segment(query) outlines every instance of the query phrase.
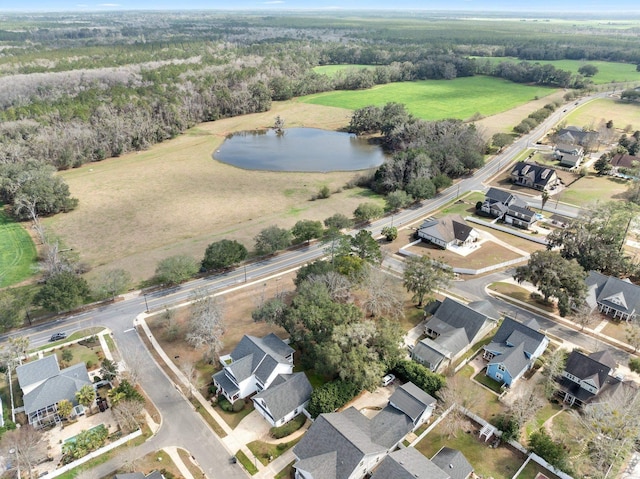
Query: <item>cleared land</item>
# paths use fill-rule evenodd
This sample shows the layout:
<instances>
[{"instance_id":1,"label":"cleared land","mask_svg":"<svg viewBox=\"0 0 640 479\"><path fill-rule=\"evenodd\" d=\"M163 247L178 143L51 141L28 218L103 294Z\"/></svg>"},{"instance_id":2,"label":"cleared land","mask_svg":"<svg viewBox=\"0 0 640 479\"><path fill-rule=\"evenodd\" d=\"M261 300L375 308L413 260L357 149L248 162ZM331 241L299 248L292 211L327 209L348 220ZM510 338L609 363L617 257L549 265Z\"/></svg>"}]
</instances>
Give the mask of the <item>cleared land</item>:
<instances>
[{"instance_id":1,"label":"cleared land","mask_svg":"<svg viewBox=\"0 0 640 479\"><path fill-rule=\"evenodd\" d=\"M301 97L298 101L306 103L344 108L353 110L370 105L381 106L391 101L405 104L409 112L420 119L433 120L448 118L467 119L477 114L487 116L506 111L528 102L555 93L555 89L528 86L490 77L477 76L445 80L434 80L394 83L377 86L368 90L328 92Z\"/></svg>"},{"instance_id":2,"label":"cleared land","mask_svg":"<svg viewBox=\"0 0 640 479\"><path fill-rule=\"evenodd\" d=\"M614 99L597 99L588 102L569 114L564 121L567 125L573 125L597 128L602 121L612 120L616 128L623 129L630 125L633 131L640 129L640 104L636 103L629 103ZM622 130L618 133L622 134Z\"/></svg>"},{"instance_id":3,"label":"cleared land","mask_svg":"<svg viewBox=\"0 0 640 479\"><path fill-rule=\"evenodd\" d=\"M627 63L621 63L598 61L568 60L536 60L527 62L531 63L550 64L557 68L575 73L578 73L579 68L587 64L595 66L599 69L598 73L591 78L595 84L599 84L629 82L640 82L640 72L636 71L636 65ZM476 57L477 61L489 61L493 63L508 61L519 63L523 60L513 57Z\"/></svg>"},{"instance_id":4,"label":"cleared land","mask_svg":"<svg viewBox=\"0 0 640 479\"><path fill-rule=\"evenodd\" d=\"M578 179L572 183L570 187L564 190L558 195L559 201L583 207L592 204L616 200L626 201L625 194L630 184L627 180L605 176L601 177L589 175Z\"/></svg>"},{"instance_id":5,"label":"cleared land","mask_svg":"<svg viewBox=\"0 0 640 479\"><path fill-rule=\"evenodd\" d=\"M324 200L309 201L324 184L334 192L359 174L354 172L316 173L287 173L242 170L213 160L211 156L229 132L270 127L276 115L281 115L289 127L300 126L340 129L349 122L349 112L341 109L286 102L274 105L271 111L203 124L174 140L156 145L147 151L130 154L61 173L80 204L76 211L46 220L47 225L89 264L96 270L111 268L123 268L131 272L135 281L151 277L159 260L175 254L189 254L200 260L208 243L225 238L238 240L253 250L253 238L263 229L274 224L288 228L301 219L322 220L338 211L350 216L359 203L367 201L383 202L362 188L346 189Z\"/></svg>"},{"instance_id":6,"label":"cleared land","mask_svg":"<svg viewBox=\"0 0 640 479\"><path fill-rule=\"evenodd\" d=\"M33 275L37 254L35 246L29 234L20 223L14 221L2 210L2 206L0 203L0 287L3 287L15 284Z\"/></svg>"}]
</instances>

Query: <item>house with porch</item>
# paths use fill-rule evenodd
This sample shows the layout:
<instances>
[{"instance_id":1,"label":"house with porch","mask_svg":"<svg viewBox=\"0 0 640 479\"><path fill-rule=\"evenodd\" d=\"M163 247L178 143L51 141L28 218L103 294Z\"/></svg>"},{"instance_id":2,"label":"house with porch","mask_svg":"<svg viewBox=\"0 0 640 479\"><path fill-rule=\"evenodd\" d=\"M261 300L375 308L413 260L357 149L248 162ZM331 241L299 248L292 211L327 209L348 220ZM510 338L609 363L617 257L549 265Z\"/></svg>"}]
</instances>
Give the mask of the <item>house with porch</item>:
<instances>
[{"instance_id":1,"label":"house with porch","mask_svg":"<svg viewBox=\"0 0 640 479\"><path fill-rule=\"evenodd\" d=\"M298 372L291 374L281 374L276 377L268 387L252 397L254 407L265 419L273 427L281 426L303 412L310 399L313 389L304 372Z\"/></svg>"},{"instance_id":2,"label":"house with porch","mask_svg":"<svg viewBox=\"0 0 640 479\"><path fill-rule=\"evenodd\" d=\"M271 333L263 338L245 335L231 353L220 358L223 369L212 376L218 394L222 394L231 403L267 389L279 375L291 375L293 371L293 360L294 350L275 334Z\"/></svg>"},{"instance_id":3,"label":"house with porch","mask_svg":"<svg viewBox=\"0 0 640 479\"><path fill-rule=\"evenodd\" d=\"M92 385L84 362L76 364L61 370L56 355L52 354L40 359L26 363L16 368L16 375L23 394L24 410L29 422L33 427L37 428L60 423L62 419L58 414L58 403L63 400L67 400L75 406L79 406L75 395L84 385Z\"/></svg>"},{"instance_id":4,"label":"house with porch","mask_svg":"<svg viewBox=\"0 0 640 479\"><path fill-rule=\"evenodd\" d=\"M559 143L554 147L554 157L559 160L559 165L569 168L577 168L583 160L584 156L584 150L582 146L578 145Z\"/></svg>"},{"instance_id":5,"label":"house with porch","mask_svg":"<svg viewBox=\"0 0 640 479\"><path fill-rule=\"evenodd\" d=\"M588 148L596 142L598 138L598 132L586 130L577 126L570 125L559 130L555 135L555 141L558 143L572 145L579 145Z\"/></svg>"},{"instance_id":6,"label":"house with porch","mask_svg":"<svg viewBox=\"0 0 640 479\"><path fill-rule=\"evenodd\" d=\"M561 183L555 170L552 168L522 161L515 164L511 172L511 180L514 184L531 188L541 191L547 191L555 188Z\"/></svg>"},{"instance_id":7,"label":"house with porch","mask_svg":"<svg viewBox=\"0 0 640 479\"><path fill-rule=\"evenodd\" d=\"M451 479L449 474L434 464L434 463L413 447L408 447L396 450L384 458L371 476L371 479Z\"/></svg>"},{"instance_id":8,"label":"house with porch","mask_svg":"<svg viewBox=\"0 0 640 479\"><path fill-rule=\"evenodd\" d=\"M506 316L490 343L484 346L483 358L487 361L486 375L508 387L515 383L522 375L532 367L535 361L546 349L550 340L540 330L538 323L532 319L524 324Z\"/></svg>"},{"instance_id":9,"label":"house with porch","mask_svg":"<svg viewBox=\"0 0 640 479\"><path fill-rule=\"evenodd\" d=\"M563 372L557 380L559 386L556 392L562 401L568 405L582 407L612 388L622 381L612 376L612 372L616 369L617 365L611 354L607 351L594 352L588 355L574 349L569 355Z\"/></svg>"},{"instance_id":10,"label":"house with porch","mask_svg":"<svg viewBox=\"0 0 640 479\"><path fill-rule=\"evenodd\" d=\"M293 450L296 460L294 466L296 479L361 479L371 472L387 455L395 449L408 433L413 431L427 420L435 406L436 400L409 382L397 389L391 397L387 406L370 419L353 407L337 413L320 414Z\"/></svg>"},{"instance_id":11,"label":"house with porch","mask_svg":"<svg viewBox=\"0 0 640 479\"><path fill-rule=\"evenodd\" d=\"M443 302L436 301L425 308L425 314L432 314L431 318L425 323L425 333L427 337L416 344L411 353L412 359L434 371L441 371L470 349L472 345L487 334L496 326L499 315L487 301L472 302L467 305L450 298L446 298Z\"/></svg>"},{"instance_id":12,"label":"house with porch","mask_svg":"<svg viewBox=\"0 0 640 479\"><path fill-rule=\"evenodd\" d=\"M510 192L491 187L487 192L480 209L485 214L502 220L507 224L511 224L515 226L527 229L537 220L534 212L525 201Z\"/></svg>"},{"instance_id":13,"label":"house with porch","mask_svg":"<svg viewBox=\"0 0 640 479\"><path fill-rule=\"evenodd\" d=\"M607 276L595 271L590 271L588 276L585 281L587 285L587 293L586 302L593 310L597 307L600 312L618 320L627 322L636 318L640 312L640 287L632 283L627 279L621 279L611 276Z\"/></svg>"},{"instance_id":14,"label":"house with porch","mask_svg":"<svg viewBox=\"0 0 640 479\"><path fill-rule=\"evenodd\" d=\"M439 219L430 218L424 221L418 230L417 235L423 240L436 245L444 249L454 246L467 246L479 240L479 233L475 229L468 225L460 215L450 215Z\"/></svg>"}]
</instances>

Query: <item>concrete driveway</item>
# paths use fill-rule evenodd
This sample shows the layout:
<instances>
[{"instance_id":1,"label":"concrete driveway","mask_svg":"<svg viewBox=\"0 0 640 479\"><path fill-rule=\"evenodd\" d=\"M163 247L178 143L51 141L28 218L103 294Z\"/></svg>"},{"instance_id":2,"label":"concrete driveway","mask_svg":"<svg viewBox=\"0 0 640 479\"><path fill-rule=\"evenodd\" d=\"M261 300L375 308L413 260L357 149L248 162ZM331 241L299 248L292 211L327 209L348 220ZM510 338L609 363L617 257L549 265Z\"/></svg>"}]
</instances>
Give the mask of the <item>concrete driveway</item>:
<instances>
[{"instance_id":1,"label":"concrete driveway","mask_svg":"<svg viewBox=\"0 0 640 479\"><path fill-rule=\"evenodd\" d=\"M370 418L374 416L383 408L388 404L389 399L399 384L397 378L393 383L385 387L379 387L373 392L365 391L345 406L344 408L353 407L360 411L366 416Z\"/></svg>"}]
</instances>

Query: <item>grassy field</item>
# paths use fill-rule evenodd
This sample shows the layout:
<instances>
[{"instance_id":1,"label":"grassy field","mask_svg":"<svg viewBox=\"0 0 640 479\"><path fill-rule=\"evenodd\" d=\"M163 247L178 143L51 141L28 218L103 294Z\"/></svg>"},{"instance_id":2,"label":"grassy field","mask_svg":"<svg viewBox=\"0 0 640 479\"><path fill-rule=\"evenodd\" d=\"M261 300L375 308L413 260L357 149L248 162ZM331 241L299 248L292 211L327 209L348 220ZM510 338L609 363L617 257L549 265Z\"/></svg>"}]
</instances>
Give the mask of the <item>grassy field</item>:
<instances>
[{"instance_id":1,"label":"grassy field","mask_svg":"<svg viewBox=\"0 0 640 479\"><path fill-rule=\"evenodd\" d=\"M606 202L612 200L620 200L627 201L624 197L630 183L625 180L606 176L602 177L589 175L578 179L568 188L562 191L558 197L559 201L583 207L600 202Z\"/></svg>"},{"instance_id":2,"label":"grassy field","mask_svg":"<svg viewBox=\"0 0 640 479\"><path fill-rule=\"evenodd\" d=\"M349 111L339 109L288 102L274 105L271 111L203 124L174 140L156 145L147 151L129 154L60 173L69 184L72 195L80 199L80 205L75 211L48 219L46 225L70 247L79 252L80 258L94 268L92 272L110 268L125 268L137 281L151 277L159 260L175 254L189 254L200 260L208 243L225 238L241 241L251 250L254 244L254 237L263 229L271 225L290 228L300 219L322 220L337 212L350 216L360 202L373 201L383 205L383 200L360 188L346 189L324 200L310 201L322 186L328 186L333 193L359 174L354 172L318 173L295 173L247 171L214 161L211 156L229 132L269 127L276 115L281 115L289 127L300 126L339 129L349 122Z\"/></svg>"},{"instance_id":3,"label":"grassy field","mask_svg":"<svg viewBox=\"0 0 640 479\"><path fill-rule=\"evenodd\" d=\"M13 221L3 210L3 205L0 203L0 288L18 283L23 280L33 275L37 254L35 246L30 236L20 223Z\"/></svg>"},{"instance_id":4,"label":"grassy field","mask_svg":"<svg viewBox=\"0 0 640 479\"><path fill-rule=\"evenodd\" d=\"M599 61L567 60L556 60L552 61L542 60L535 60L530 63L550 64L557 68L575 73L578 73L578 69L582 66L587 64L595 66L599 69L598 73L592 77L593 83L598 84L630 82L640 82L640 72L636 71L636 65L627 63L619 63ZM512 57L476 57L479 62L488 61L495 63L506 61L510 61L518 63L522 60Z\"/></svg>"},{"instance_id":5,"label":"grassy field","mask_svg":"<svg viewBox=\"0 0 640 479\"><path fill-rule=\"evenodd\" d=\"M618 129L623 129L630 125L633 131L640 129L640 106L636 103L632 104L609 98L610 99L598 99L587 102L572 112L566 117L564 122L568 125L573 125L597 128L599 124L603 121L613 120L614 126ZM617 133L622 134L622 130Z\"/></svg>"},{"instance_id":6,"label":"grassy field","mask_svg":"<svg viewBox=\"0 0 640 479\"><path fill-rule=\"evenodd\" d=\"M368 90L327 92L301 97L300 102L343 108L354 110L369 105L381 106L391 101L405 104L409 112L417 117L429 120L434 120L448 118L467 119L478 113L485 117L509 110L532 100L555 93L554 89L528 86L490 77L463 77L453 80L434 80L394 83L377 86Z\"/></svg>"}]
</instances>

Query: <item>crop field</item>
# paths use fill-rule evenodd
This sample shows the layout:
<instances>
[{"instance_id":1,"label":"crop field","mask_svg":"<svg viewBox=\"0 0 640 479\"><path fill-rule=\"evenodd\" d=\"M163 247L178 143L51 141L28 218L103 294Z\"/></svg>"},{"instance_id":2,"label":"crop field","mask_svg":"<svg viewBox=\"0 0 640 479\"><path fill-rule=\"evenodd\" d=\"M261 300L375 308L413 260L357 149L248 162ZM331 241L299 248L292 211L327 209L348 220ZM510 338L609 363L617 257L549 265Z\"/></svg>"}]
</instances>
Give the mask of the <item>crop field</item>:
<instances>
[{"instance_id":1,"label":"crop field","mask_svg":"<svg viewBox=\"0 0 640 479\"><path fill-rule=\"evenodd\" d=\"M600 84L630 82L640 82L640 72L636 71L636 65L627 63L622 63L598 61L566 60L535 60L530 63L550 64L557 68L575 73L578 73L578 69L582 66L586 64L592 65L598 67L598 73L591 78L595 84ZM522 60L512 57L476 57L479 62L488 60L493 63L498 63L504 61L521 62Z\"/></svg>"},{"instance_id":2,"label":"crop field","mask_svg":"<svg viewBox=\"0 0 640 479\"><path fill-rule=\"evenodd\" d=\"M640 129L640 104L636 103L629 103L614 99L603 99L590 100L569 114L565 120L567 125L573 125L597 128L599 124L603 121L613 120L615 128L619 129L623 129L630 125L633 131Z\"/></svg>"},{"instance_id":3,"label":"crop field","mask_svg":"<svg viewBox=\"0 0 640 479\"><path fill-rule=\"evenodd\" d=\"M288 127L303 126L337 129L346 125L351 117L346 110L287 102L274 105L271 111L202 124L176 139L156 145L146 151L125 155L60 173L69 185L72 195L80 199L79 207L75 211L48 219L46 225L93 268L92 274L101 269L122 268L128 270L136 281L151 277L159 260L175 254L189 254L200 260L208 243L226 238L241 241L251 250L254 245L254 237L263 229L271 225L290 228L300 219L322 220L337 212L350 216L359 204L366 201L383 202L368 190L359 188L345 189L324 200L310 201L312 197L326 184L333 193L359 174L355 172L313 173L291 173L242 170L213 160L211 155L230 132L273 126L275 115L283 116Z\"/></svg>"},{"instance_id":4,"label":"crop field","mask_svg":"<svg viewBox=\"0 0 640 479\"><path fill-rule=\"evenodd\" d=\"M10 219L0 207L0 288L18 283L32 275L37 256L36 248L28 232L24 229L22 225Z\"/></svg>"},{"instance_id":5,"label":"crop field","mask_svg":"<svg viewBox=\"0 0 640 479\"><path fill-rule=\"evenodd\" d=\"M353 110L370 105L382 106L388 102L403 103L414 116L428 120L435 120L448 118L467 119L477 114L488 116L509 110L532 100L552 94L557 90L549 88L528 86L495 78L478 76L459 78L452 80L432 80L394 83L377 86L368 90L328 92L305 96L297 100L301 102L349 109Z\"/></svg>"}]
</instances>

